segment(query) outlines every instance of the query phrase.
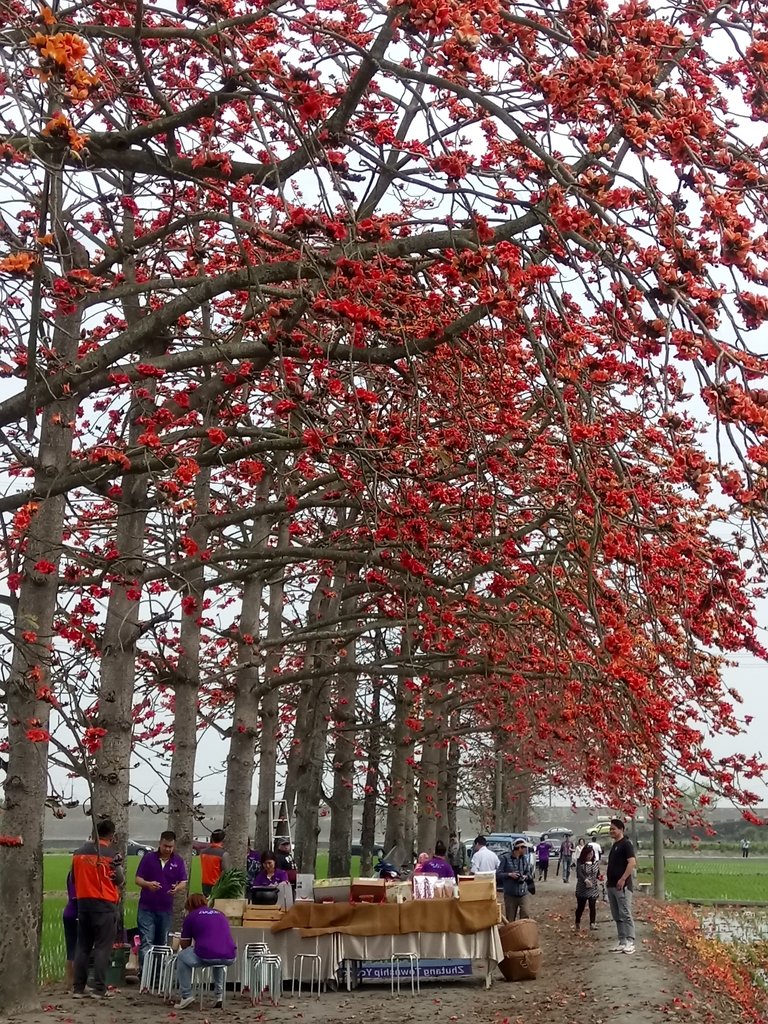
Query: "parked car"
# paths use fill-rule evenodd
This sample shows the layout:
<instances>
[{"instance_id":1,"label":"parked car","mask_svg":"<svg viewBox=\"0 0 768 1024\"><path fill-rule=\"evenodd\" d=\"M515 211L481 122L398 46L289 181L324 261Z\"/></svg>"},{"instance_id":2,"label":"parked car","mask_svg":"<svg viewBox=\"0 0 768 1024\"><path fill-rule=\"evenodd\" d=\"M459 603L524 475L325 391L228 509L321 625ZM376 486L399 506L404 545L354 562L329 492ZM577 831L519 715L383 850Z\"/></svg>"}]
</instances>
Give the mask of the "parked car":
<instances>
[{"instance_id":1,"label":"parked car","mask_svg":"<svg viewBox=\"0 0 768 1024\"><path fill-rule=\"evenodd\" d=\"M351 844L351 855L359 857L362 856L363 850L362 845L360 841L353 841ZM384 851L384 841L380 839L374 842L372 853L373 853L374 857L378 857L379 851Z\"/></svg>"},{"instance_id":2,"label":"parked car","mask_svg":"<svg viewBox=\"0 0 768 1024\"><path fill-rule=\"evenodd\" d=\"M145 842L140 842L129 839L126 848L126 852L127 856L142 856L153 849L152 845Z\"/></svg>"},{"instance_id":3,"label":"parked car","mask_svg":"<svg viewBox=\"0 0 768 1024\"><path fill-rule=\"evenodd\" d=\"M610 821L605 821L603 822L598 822L594 825L589 827L586 831L588 836L593 837L608 836L610 833Z\"/></svg>"},{"instance_id":4,"label":"parked car","mask_svg":"<svg viewBox=\"0 0 768 1024\"><path fill-rule=\"evenodd\" d=\"M541 834L550 843L551 847L550 856L558 859L562 843L565 838L573 836L573 831L570 829L558 827L547 830Z\"/></svg>"},{"instance_id":5,"label":"parked car","mask_svg":"<svg viewBox=\"0 0 768 1024\"><path fill-rule=\"evenodd\" d=\"M500 857L505 853L510 853L515 841L522 838L526 843L529 859L533 863L535 844L539 840L532 841L532 835L523 833L487 833L486 838L488 848ZM474 842L470 841L465 844L468 864L474 852Z\"/></svg>"}]
</instances>

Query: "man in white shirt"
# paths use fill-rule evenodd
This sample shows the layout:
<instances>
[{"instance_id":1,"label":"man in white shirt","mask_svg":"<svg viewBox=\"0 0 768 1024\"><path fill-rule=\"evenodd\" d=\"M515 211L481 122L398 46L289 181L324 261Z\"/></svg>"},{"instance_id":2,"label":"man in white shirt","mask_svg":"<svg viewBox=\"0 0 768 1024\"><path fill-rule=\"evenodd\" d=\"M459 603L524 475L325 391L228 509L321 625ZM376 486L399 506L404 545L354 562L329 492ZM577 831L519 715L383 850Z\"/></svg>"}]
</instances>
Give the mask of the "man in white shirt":
<instances>
[{"instance_id":1,"label":"man in white shirt","mask_svg":"<svg viewBox=\"0 0 768 1024\"><path fill-rule=\"evenodd\" d=\"M480 835L476 839L474 845L474 853L471 860L470 867L470 871L474 874L482 872L496 872L500 865L499 859L495 853L487 848L486 836Z\"/></svg>"}]
</instances>

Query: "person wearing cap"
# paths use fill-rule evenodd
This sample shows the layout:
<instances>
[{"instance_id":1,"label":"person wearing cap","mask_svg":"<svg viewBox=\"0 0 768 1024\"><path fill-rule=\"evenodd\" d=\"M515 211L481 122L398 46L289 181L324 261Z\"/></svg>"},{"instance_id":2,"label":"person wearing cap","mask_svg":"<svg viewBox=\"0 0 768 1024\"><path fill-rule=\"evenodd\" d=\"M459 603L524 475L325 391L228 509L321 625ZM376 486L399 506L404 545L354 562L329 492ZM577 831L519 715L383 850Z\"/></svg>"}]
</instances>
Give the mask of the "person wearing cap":
<instances>
[{"instance_id":1,"label":"person wearing cap","mask_svg":"<svg viewBox=\"0 0 768 1024\"><path fill-rule=\"evenodd\" d=\"M280 870L286 872L290 881L292 886L296 886L297 872L295 862L291 853L291 846L289 838L285 837L280 837L277 842L275 852L276 867Z\"/></svg>"},{"instance_id":2,"label":"person wearing cap","mask_svg":"<svg viewBox=\"0 0 768 1024\"><path fill-rule=\"evenodd\" d=\"M497 873L497 882L503 887L505 914L508 921L514 921L518 915L522 918L530 918L529 905L528 884L533 881L526 840L520 837L514 841L511 853L503 853Z\"/></svg>"},{"instance_id":3,"label":"person wearing cap","mask_svg":"<svg viewBox=\"0 0 768 1024\"><path fill-rule=\"evenodd\" d=\"M471 860L470 869L473 874L484 872L494 872L498 871L500 862L496 854L487 848L487 841L485 835L478 835L475 840L474 847L474 853Z\"/></svg>"}]
</instances>

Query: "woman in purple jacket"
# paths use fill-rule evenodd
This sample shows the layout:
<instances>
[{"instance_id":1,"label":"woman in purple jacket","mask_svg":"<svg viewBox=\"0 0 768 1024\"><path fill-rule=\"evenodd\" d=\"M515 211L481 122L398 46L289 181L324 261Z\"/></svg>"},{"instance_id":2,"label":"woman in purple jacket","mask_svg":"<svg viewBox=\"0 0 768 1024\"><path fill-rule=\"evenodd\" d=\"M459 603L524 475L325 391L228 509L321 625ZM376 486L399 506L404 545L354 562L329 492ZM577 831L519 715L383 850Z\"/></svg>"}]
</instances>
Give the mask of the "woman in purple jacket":
<instances>
[{"instance_id":1,"label":"woman in purple jacket","mask_svg":"<svg viewBox=\"0 0 768 1024\"><path fill-rule=\"evenodd\" d=\"M536 848L536 862L538 877L538 881L546 881L549 867L550 855L552 847L551 843L542 835L541 840Z\"/></svg>"},{"instance_id":2,"label":"woman in purple jacket","mask_svg":"<svg viewBox=\"0 0 768 1024\"><path fill-rule=\"evenodd\" d=\"M65 975L67 986L71 987L73 980L73 965L77 943L78 927L77 916L78 916L74 882L71 870L67 876L66 882L68 901L64 908L62 915L62 921L65 939L66 955Z\"/></svg>"},{"instance_id":3,"label":"woman in purple jacket","mask_svg":"<svg viewBox=\"0 0 768 1024\"><path fill-rule=\"evenodd\" d=\"M276 886L281 883L289 883L289 877L286 871L277 868L275 856L271 853L265 853L262 859L261 870L253 879L250 885L259 887L268 886Z\"/></svg>"}]
</instances>

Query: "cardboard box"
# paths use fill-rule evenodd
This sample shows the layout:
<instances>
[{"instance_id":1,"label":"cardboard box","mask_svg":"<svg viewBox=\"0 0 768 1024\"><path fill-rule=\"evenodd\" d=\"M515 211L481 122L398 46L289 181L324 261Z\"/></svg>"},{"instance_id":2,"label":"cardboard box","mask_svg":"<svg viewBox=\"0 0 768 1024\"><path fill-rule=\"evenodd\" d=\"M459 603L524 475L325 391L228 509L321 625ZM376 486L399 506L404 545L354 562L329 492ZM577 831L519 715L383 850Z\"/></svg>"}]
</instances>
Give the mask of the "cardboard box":
<instances>
[{"instance_id":1,"label":"cardboard box","mask_svg":"<svg viewBox=\"0 0 768 1024\"><path fill-rule=\"evenodd\" d=\"M350 891L350 902L378 903L382 903L386 902L386 883L384 879L362 878L353 878Z\"/></svg>"},{"instance_id":2,"label":"cardboard box","mask_svg":"<svg viewBox=\"0 0 768 1024\"><path fill-rule=\"evenodd\" d=\"M486 901L484 900L496 901L496 889L495 882L490 879L474 879L466 880L459 878L459 897L460 901Z\"/></svg>"},{"instance_id":3,"label":"cardboard box","mask_svg":"<svg viewBox=\"0 0 768 1024\"><path fill-rule=\"evenodd\" d=\"M330 879L316 880L313 889L315 902L348 902L350 898L350 893L352 880L350 876Z\"/></svg>"}]
</instances>

